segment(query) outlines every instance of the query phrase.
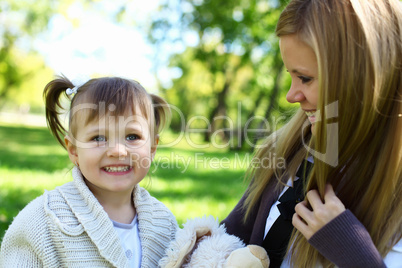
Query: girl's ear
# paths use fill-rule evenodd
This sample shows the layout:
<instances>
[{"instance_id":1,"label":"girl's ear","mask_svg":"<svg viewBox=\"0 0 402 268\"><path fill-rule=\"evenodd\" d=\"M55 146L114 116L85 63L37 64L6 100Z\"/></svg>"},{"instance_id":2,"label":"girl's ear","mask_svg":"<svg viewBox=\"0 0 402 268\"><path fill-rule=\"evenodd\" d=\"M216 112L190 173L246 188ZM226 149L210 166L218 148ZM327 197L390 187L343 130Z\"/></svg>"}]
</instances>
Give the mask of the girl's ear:
<instances>
[{"instance_id":1,"label":"girl's ear","mask_svg":"<svg viewBox=\"0 0 402 268\"><path fill-rule=\"evenodd\" d=\"M151 147L151 154L152 162L154 158L156 153L158 142L159 144L159 135L158 133L155 137L155 139L154 143Z\"/></svg>"},{"instance_id":2,"label":"girl's ear","mask_svg":"<svg viewBox=\"0 0 402 268\"><path fill-rule=\"evenodd\" d=\"M77 165L78 161L78 157L76 147L71 140L69 136L65 136L64 139L67 151L68 151L69 157L72 163L76 165Z\"/></svg>"}]
</instances>

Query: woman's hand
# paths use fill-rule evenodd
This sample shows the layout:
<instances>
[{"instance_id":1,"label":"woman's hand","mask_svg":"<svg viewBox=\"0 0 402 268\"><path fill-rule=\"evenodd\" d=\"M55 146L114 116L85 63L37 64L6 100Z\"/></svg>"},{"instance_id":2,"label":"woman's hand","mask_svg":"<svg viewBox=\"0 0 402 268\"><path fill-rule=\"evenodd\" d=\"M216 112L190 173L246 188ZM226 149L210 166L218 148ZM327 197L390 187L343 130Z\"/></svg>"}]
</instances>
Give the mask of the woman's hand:
<instances>
[{"instance_id":1,"label":"woman's hand","mask_svg":"<svg viewBox=\"0 0 402 268\"><path fill-rule=\"evenodd\" d=\"M341 201L337 196L336 196L331 184L327 184L325 190L324 199L324 203L321 199L319 194L317 190L311 190L307 193L306 198L309 201L304 201L296 205L295 209L296 213L293 215L292 222L295 228L296 228L305 236L307 240L311 238L316 232L332 220L345 211L345 207ZM311 209L308 206L310 203Z\"/></svg>"}]
</instances>

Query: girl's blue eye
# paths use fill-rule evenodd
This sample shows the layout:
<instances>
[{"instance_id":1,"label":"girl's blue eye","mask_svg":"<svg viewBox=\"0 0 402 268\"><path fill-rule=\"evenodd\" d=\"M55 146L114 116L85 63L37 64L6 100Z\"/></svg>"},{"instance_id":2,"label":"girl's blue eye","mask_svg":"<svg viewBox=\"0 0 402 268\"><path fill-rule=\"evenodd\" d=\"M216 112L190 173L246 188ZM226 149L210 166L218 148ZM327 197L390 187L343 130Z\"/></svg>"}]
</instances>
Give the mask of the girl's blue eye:
<instances>
[{"instance_id":1,"label":"girl's blue eye","mask_svg":"<svg viewBox=\"0 0 402 268\"><path fill-rule=\"evenodd\" d=\"M139 139L141 138L137 135L135 134L131 134L126 136L126 140L131 141L133 141Z\"/></svg>"},{"instance_id":2,"label":"girl's blue eye","mask_svg":"<svg viewBox=\"0 0 402 268\"><path fill-rule=\"evenodd\" d=\"M302 84L305 84L313 80L312 79L312 78L304 76L299 76L297 77L301 80Z\"/></svg>"},{"instance_id":3,"label":"girl's blue eye","mask_svg":"<svg viewBox=\"0 0 402 268\"><path fill-rule=\"evenodd\" d=\"M103 142L106 141L106 137L104 136L97 136L93 138L93 141L99 142Z\"/></svg>"}]
</instances>

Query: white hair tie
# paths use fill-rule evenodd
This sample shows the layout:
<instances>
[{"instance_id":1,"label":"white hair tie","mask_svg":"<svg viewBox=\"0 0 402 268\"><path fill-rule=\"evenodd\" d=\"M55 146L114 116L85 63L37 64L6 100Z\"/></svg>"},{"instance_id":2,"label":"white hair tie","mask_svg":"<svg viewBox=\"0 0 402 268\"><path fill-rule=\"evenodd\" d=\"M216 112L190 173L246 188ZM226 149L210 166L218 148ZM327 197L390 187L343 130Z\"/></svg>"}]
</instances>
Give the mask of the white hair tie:
<instances>
[{"instance_id":1,"label":"white hair tie","mask_svg":"<svg viewBox=\"0 0 402 268\"><path fill-rule=\"evenodd\" d=\"M87 82L90 78L89 76L83 75L78 75L80 76L73 78L75 79L70 79L71 83L76 86L72 87L74 88L67 88L66 90L66 94L68 95L77 94L78 88L79 88Z\"/></svg>"},{"instance_id":2,"label":"white hair tie","mask_svg":"<svg viewBox=\"0 0 402 268\"><path fill-rule=\"evenodd\" d=\"M76 86L72 88L67 88L66 90L66 94L69 95L76 94L78 89L78 87Z\"/></svg>"}]
</instances>

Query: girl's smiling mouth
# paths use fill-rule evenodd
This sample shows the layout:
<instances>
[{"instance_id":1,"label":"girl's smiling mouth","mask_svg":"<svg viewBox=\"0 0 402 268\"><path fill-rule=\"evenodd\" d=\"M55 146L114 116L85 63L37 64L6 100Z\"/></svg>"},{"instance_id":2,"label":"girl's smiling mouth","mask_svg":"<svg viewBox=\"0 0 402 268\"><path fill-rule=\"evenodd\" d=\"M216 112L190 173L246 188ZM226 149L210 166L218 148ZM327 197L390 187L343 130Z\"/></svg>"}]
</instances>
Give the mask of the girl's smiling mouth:
<instances>
[{"instance_id":1,"label":"girl's smiling mouth","mask_svg":"<svg viewBox=\"0 0 402 268\"><path fill-rule=\"evenodd\" d=\"M108 166L101 168L105 171L109 173L118 173L130 171L133 168L130 166L126 165L124 166Z\"/></svg>"}]
</instances>

